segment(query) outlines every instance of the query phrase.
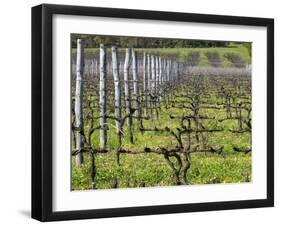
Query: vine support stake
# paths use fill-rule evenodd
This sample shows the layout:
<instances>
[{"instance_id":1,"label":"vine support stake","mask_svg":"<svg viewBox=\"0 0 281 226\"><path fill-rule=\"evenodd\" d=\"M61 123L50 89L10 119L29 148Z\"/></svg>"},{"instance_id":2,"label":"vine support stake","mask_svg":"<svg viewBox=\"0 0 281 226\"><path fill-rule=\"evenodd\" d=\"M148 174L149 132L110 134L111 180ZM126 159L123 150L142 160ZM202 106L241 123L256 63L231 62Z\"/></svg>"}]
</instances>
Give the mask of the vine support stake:
<instances>
[{"instance_id":1,"label":"vine support stake","mask_svg":"<svg viewBox=\"0 0 281 226\"><path fill-rule=\"evenodd\" d=\"M125 100L126 114L130 114L130 115L127 119L127 124L129 128L130 143L133 143L133 130L132 125L131 106L131 100L130 85L129 72L130 54L130 49L128 48L126 48L125 56L124 69L124 84Z\"/></svg>"},{"instance_id":2,"label":"vine support stake","mask_svg":"<svg viewBox=\"0 0 281 226\"><path fill-rule=\"evenodd\" d=\"M136 54L134 50L132 50L132 57L133 81L133 89L134 97L136 104L136 112L138 123L138 127L141 128L142 128L141 110L141 107L139 94L139 90L138 86L139 86L137 66L137 58Z\"/></svg>"},{"instance_id":3,"label":"vine support stake","mask_svg":"<svg viewBox=\"0 0 281 226\"><path fill-rule=\"evenodd\" d=\"M100 47L100 84L99 97L100 117L100 148L103 149L105 148L107 141L107 137L106 118L106 111L107 95L106 88L107 90L106 79L106 63L107 65L106 58L106 50L103 44L101 44Z\"/></svg>"},{"instance_id":4,"label":"vine support stake","mask_svg":"<svg viewBox=\"0 0 281 226\"><path fill-rule=\"evenodd\" d=\"M83 147L83 135L82 137L83 131L83 101L83 83L84 63L84 40L82 39L77 39L77 53L76 74L76 89L75 108L75 112L77 133L76 138L76 150L81 150ZM77 153L76 158L76 165L78 166L82 164L83 162L83 154L81 151Z\"/></svg>"},{"instance_id":5,"label":"vine support stake","mask_svg":"<svg viewBox=\"0 0 281 226\"><path fill-rule=\"evenodd\" d=\"M113 74L114 84L115 102L114 100L115 116L116 120L115 121L117 133L118 145L118 150L120 146L121 148L122 143L122 139L121 122L122 117L121 114L121 92L120 79L118 66L119 66L118 62L118 58L117 49L115 46L112 46L112 68Z\"/></svg>"}]
</instances>

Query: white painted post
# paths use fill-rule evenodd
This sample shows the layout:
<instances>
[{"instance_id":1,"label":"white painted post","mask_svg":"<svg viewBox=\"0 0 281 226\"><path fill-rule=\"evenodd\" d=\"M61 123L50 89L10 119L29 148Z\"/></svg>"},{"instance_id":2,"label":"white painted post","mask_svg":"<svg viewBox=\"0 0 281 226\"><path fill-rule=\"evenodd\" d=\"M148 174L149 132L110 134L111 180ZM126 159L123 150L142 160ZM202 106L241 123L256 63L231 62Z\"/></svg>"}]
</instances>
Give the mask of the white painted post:
<instances>
[{"instance_id":1,"label":"white painted post","mask_svg":"<svg viewBox=\"0 0 281 226\"><path fill-rule=\"evenodd\" d=\"M163 86L163 60L161 56L159 58L159 95L160 93L159 97L158 101L159 99L159 105L161 100L162 100Z\"/></svg>"},{"instance_id":2,"label":"white painted post","mask_svg":"<svg viewBox=\"0 0 281 226\"><path fill-rule=\"evenodd\" d=\"M171 67L170 60L168 60L167 65L167 78L168 84L170 81L170 73Z\"/></svg>"},{"instance_id":3,"label":"white painted post","mask_svg":"<svg viewBox=\"0 0 281 226\"><path fill-rule=\"evenodd\" d=\"M178 81L178 74L179 76L178 71L178 64L176 60L175 61L175 73L176 81Z\"/></svg>"},{"instance_id":4,"label":"white painted post","mask_svg":"<svg viewBox=\"0 0 281 226\"><path fill-rule=\"evenodd\" d=\"M157 55L155 58L155 64L156 78L155 77L156 83L155 82L156 85L156 92L158 95L159 89L159 58Z\"/></svg>"},{"instance_id":5,"label":"white painted post","mask_svg":"<svg viewBox=\"0 0 281 226\"><path fill-rule=\"evenodd\" d=\"M118 65L118 59L117 48L114 46L112 46L112 67L114 82L115 101L114 108L115 106L115 118L118 120L115 120L116 128L117 132L117 136L119 148L122 144L122 140L121 121L122 118L121 113L121 92L120 79Z\"/></svg>"},{"instance_id":6,"label":"white painted post","mask_svg":"<svg viewBox=\"0 0 281 226\"><path fill-rule=\"evenodd\" d=\"M160 88L162 85L162 80L163 82L162 78L163 80L162 75L162 59L163 58L159 57L159 82Z\"/></svg>"},{"instance_id":7,"label":"white painted post","mask_svg":"<svg viewBox=\"0 0 281 226\"><path fill-rule=\"evenodd\" d=\"M152 82L151 86L152 92L151 99L152 97L151 104L151 113L153 126L155 126L156 114L157 109L156 108L156 94L157 96L156 89L156 66L155 68L156 61L156 57L152 55L151 58L151 62L152 78Z\"/></svg>"},{"instance_id":8,"label":"white painted post","mask_svg":"<svg viewBox=\"0 0 281 226\"><path fill-rule=\"evenodd\" d=\"M164 64L163 69L163 74L164 72L163 78L163 82L165 87L166 87L167 79L167 61L168 60L164 59L163 64Z\"/></svg>"},{"instance_id":9,"label":"white painted post","mask_svg":"<svg viewBox=\"0 0 281 226\"><path fill-rule=\"evenodd\" d=\"M147 88L150 93L151 90L151 55L149 54L147 54Z\"/></svg>"},{"instance_id":10,"label":"white painted post","mask_svg":"<svg viewBox=\"0 0 281 226\"><path fill-rule=\"evenodd\" d=\"M100 47L100 86L99 97L100 117L100 148L103 149L105 148L107 141L107 133L106 128L107 130L106 123L106 106L107 100L106 102L107 97L106 88L107 90L106 79L106 50L103 44L101 44Z\"/></svg>"},{"instance_id":11,"label":"white painted post","mask_svg":"<svg viewBox=\"0 0 281 226\"><path fill-rule=\"evenodd\" d=\"M131 114L131 102L130 85L129 72L130 54L130 49L128 48L126 48L125 56L124 69L124 84L125 100L126 114ZM133 143L133 135L132 122L132 118L130 115L127 120L127 124L129 128L129 130L130 142Z\"/></svg>"},{"instance_id":12,"label":"white painted post","mask_svg":"<svg viewBox=\"0 0 281 226\"><path fill-rule=\"evenodd\" d=\"M148 90L147 89L147 67L146 60L147 56L145 52L143 54L143 88L144 104L144 115L147 116L147 103L148 105L147 94Z\"/></svg>"},{"instance_id":13,"label":"white painted post","mask_svg":"<svg viewBox=\"0 0 281 226\"><path fill-rule=\"evenodd\" d=\"M151 87L152 91L152 95L155 96L156 94L156 78L155 63L155 58L152 54L151 56L151 67L152 75L151 79L152 77L151 81L152 79Z\"/></svg>"},{"instance_id":14,"label":"white painted post","mask_svg":"<svg viewBox=\"0 0 281 226\"><path fill-rule=\"evenodd\" d=\"M98 76L98 60L96 58L95 63L95 72L97 78ZM105 69L106 69L106 68L105 67Z\"/></svg>"},{"instance_id":15,"label":"white painted post","mask_svg":"<svg viewBox=\"0 0 281 226\"><path fill-rule=\"evenodd\" d=\"M142 127L141 116L140 98L139 97L138 80L137 62L137 59L136 54L134 50L132 50L132 60L133 78L133 90L134 98L136 102L136 112L139 128Z\"/></svg>"},{"instance_id":16,"label":"white painted post","mask_svg":"<svg viewBox=\"0 0 281 226\"><path fill-rule=\"evenodd\" d=\"M150 109L150 114L151 116L152 108L151 92L152 88L151 90L152 85L151 85L152 80L151 76L152 72L151 67L151 58L152 58L151 54L147 54L147 88L148 94L147 92L148 98L148 106Z\"/></svg>"},{"instance_id":17,"label":"white painted post","mask_svg":"<svg viewBox=\"0 0 281 226\"><path fill-rule=\"evenodd\" d=\"M95 58L93 57L90 62L90 69L91 79L94 79L95 75L94 76L95 72Z\"/></svg>"},{"instance_id":18,"label":"white painted post","mask_svg":"<svg viewBox=\"0 0 281 226\"><path fill-rule=\"evenodd\" d=\"M77 52L76 73L76 91L75 106L76 126L77 130L76 134L76 150L80 151L83 147L83 143L82 139L83 139L82 135L83 131L83 101L83 82L84 62L84 40L80 39L77 39ZM83 154L82 152L78 152L76 156L76 165L78 166L82 164L83 162Z\"/></svg>"}]
</instances>

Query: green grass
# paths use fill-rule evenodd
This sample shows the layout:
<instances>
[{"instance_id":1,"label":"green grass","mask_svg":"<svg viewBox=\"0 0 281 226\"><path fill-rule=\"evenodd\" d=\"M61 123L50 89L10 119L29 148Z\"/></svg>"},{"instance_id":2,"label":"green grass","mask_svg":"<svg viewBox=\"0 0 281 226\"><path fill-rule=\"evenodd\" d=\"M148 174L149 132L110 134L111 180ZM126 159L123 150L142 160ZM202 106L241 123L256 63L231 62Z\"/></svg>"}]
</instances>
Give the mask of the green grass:
<instances>
[{"instance_id":1,"label":"green grass","mask_svg":"<svg viewBox=\"0 0 281 226\"><path fill-rule=\"evenodd\" d=\"M96 157L97 174L95 180L96 188L109 188L110 181L115 177L118 179L118 187L123 188L134 187L138 187L141 182L145 182L146 187L153 186L164 186L175 185L171 168L168 166L163 157L153 153L134 155L121 155L121 166L117 166L114 156L114 152L109 154L98 154ZM245 176L249 175L251 179L251 156L240 153L231 153L219 155L217 154L211 154L197 153L192 155L192 162L191 167L188 171L188 177L190 184L230 183L239 183L245 181ZM88 156L85 156L85 164L81 167L76 167L73 158L72 185L72 189L79 190L90 189L91 180L89 174L90 162Z\"/></svg>"},{"instance_id":2,"label":"green grass","mask_svg":"<svg viewBox=\"0 0 281 226\"><path fill-rule=\"evenodd\" d=\"M175 185L172 170L167 164L163 156L153 153L149 153L133 155L127 154L121 154L120 163L120 167L116 163L114 150L117 146L117 138L115 130L111 125L115 125L114 120L108 120L109 127L108 134L108 148L113 150L109 153L105 154L96 154L96 176L95 180L96 188L110 188L110 182L115 176L118 180L118 187L137 187L141 182L145 182L145 186L166 186ZM190 184L229 183L237 183L245 181L245 175L251 179L251 154L238 153L233 151L233 146L246 147L250 147L250 136L248 133L238 134L227 132L210 133L207 137L209 146L217 147L224 146L224 150L222 154L203 153L195 153L191 154L191 167L188 171L187 176ZM159 147L174 147L176 143L175 139L165 132L146 132L142 134L135 126L134 129L134 144L130 144L127 128L124 129L123 148L130 150L142 150L146 147L154 148ZM72 168L72 190L90 189L91 182L90 173L90 161L89 156L85 153L85 164L81 167L77 167L73 157ZM179 121L169 119L169 111L176 115L180 115L183 113L189 113L189 110L177 109L168 110L162 108L156 125L160 128L167 126L174 130L179 126ZM237 128L237 120L229 120L221 122L215 120L205 120L204 125L208 128L218 128L233 129ZM201 109L199 114L214 116L218 119L225 117L225 110L215 110L210 109L206 110ZM91 141L94 147L99 147L99 131L94 131ZM143 120L144 127L151 127L151 121ZM138 124L135 120L134 125ZM97 116L97 111L94 116Z\"/></svg>"}]
</instances>

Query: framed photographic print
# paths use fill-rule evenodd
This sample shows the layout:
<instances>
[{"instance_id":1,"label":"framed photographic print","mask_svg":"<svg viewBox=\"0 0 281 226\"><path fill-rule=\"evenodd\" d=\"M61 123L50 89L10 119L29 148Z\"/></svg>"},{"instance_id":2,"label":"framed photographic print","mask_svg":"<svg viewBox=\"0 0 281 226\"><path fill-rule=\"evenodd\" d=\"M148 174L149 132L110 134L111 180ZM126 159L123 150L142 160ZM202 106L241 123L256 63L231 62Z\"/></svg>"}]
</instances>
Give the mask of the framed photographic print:
<instances>
[{"instance_id":1,"label":"framed photographic print","mask_svg":"<svg viewBox=\"0 0 281 226\"><path fill-rule=\"evenodd\" d=\"M274 19L194 14L168 12L42 4L32 8L32 217L41 221L46 221L142 215L246 208L274 206Z\"/></svg>"}]
</instances>

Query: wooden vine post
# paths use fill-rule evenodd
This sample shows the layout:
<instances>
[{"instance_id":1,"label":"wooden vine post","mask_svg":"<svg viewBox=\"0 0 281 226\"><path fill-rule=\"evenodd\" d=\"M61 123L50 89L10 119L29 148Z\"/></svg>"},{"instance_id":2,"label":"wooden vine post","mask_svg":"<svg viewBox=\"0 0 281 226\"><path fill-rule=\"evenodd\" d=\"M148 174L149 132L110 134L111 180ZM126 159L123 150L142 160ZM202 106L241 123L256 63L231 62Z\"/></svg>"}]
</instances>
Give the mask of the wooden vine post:
<instances>
[{"instance_id":1,"label":"wooden vine post","mask_svg":"<svg viewBox=\"0 0 281 226\"><path fill-rule=\"evenodd\" d=\"M161 82L162 70L161 66L162 66L161 60L162 62L162 59L159 55L158 60L159 74L158 78L159 90L161 87Z\"/></svg>"},{"instance_id":2,"label":"wooden vine post","mask_svg":"<svg viewBox=\"0 0 281 226\"><path fill-rule=\"evenodd\" d=\"M163 65L162 62L162 58L160 57L158 58L159 64L159 75L158 79L159 89L158 93L159 91L159 102L162 98L162 87L163 83L162 85L163 79L162 81L163 77L162 79L163 74L162 65Z\"/></svg>"},{"instance_id":3,"label":"wooden vine post","mask_svg":"<svg viewBox=\"0 0 281 226\"><path fill-rule=\"evenodd\" d=\"M151 100L151 109L152 121L154 127L155 125L156 117L156 113L157 109L156 108L157 93L156 76L156 60L157 58L153 55L151 55L151 72L152 70L151 77L151 96L150 94Z\"/></svg>"},{"instance_id":4,"label":"wooden vine post","mask_svg":"<svg viewBox=\"0 0 281 226\"><path fill-rule=\"evenodd\" d=\"M143 88L144 104L144 115L147 116L147 106L148 102L147 93L148 93L147 86L147 67L148 69L146 59L147 59L147 55L144 51L143 58Z\"/></svg>"},{"instance_id":5,"label":"wooden vine post","mask_svg":"<svg viewBox=\"0 0 281 226\"><path fill-rule=\"evenodd\" d=\"M132 60L133 78L133 89L134 97L136 104L136 112L138 124L139 129L140 128L142 128L141 108L139 93L138 82L138 78L137 63L137 59L136 54L134 50L132 50Z\"/></svg>"},{"instance_id":6,"label":"wooden vine post","mask_svg":"<svg viewBox=\"0 0 281 226\"><path fill-rule=\"evenodd\" d=\"M155 97L156 93L156 78L155 63L155 58L152 54L151 57L151 69L152 73L151 86L153 98Z\"/></svg>"},{"instance_id":7,"label":"wooden vine post","mask_svg":"<svg viewBox=\"0 0 281 226\"><path fill-rule=\"evenodd\" d=\"M117 135L118 144L118 148L120 148L122 144L122 137L121 118L122 120L121 111L121 89L120 82L119 69L117 49L115 46L112 46L112 67L114 83L114 90L115 96L114 94L115 99L114 103L115 113L115 120Z\"/></svg>"},{"instance_id":8,"label":"wooden vine post","mask_svg":"<svg viewBox=\"0 0 281 226\"><path fill-rule=\"evenodd\" d=\"M101 44L100 47L100 81L99 98L100 118L100 148L103 149L106 147L107 139L107 135L106 116L106 111L107 95L106 88L107 90L106 79L106 54L106 50L103 44Z\"/></svg>"},{"instance_id":9,"label":"wooden vine post","mask_svg":"<svg viewBox=\"0 0 281 226\"><path fill-rule=\"evenodd\" d=\"M76 156L76 165L78 166L82 164L83 162L83 154L81 151L83 147L83 132L84 128L83 121L83 82L84 62L84 41L81 39L77 39L77 53L76 74L76 92L75 103L76 131L77 129L76 136L76 150L78 150L78 152Z\"/></svg>"},{"instance_id":10,"label":"wooden vine post","mask_svg":"<svg viewBox=\"0 0 281 226\"><path fill-rule=\"evenodd\" d=\"M129 73L130 55L130 49L128 48L126 48L125 56L124 69L124 85L125 99L126 115L129 114L131 115L127 118L127 124L129 129L130 143L133 143L133 131L132 124L131 107L131 103L130 84Z\"/></svg>"},{"instance_id":11,"label":"wooden vine post","mask_svg":"<svg viewBox=\"0 0 281 226\"><path fill-rule=\"evenodd\" d=\"M147 89L149 93L151 89L151 55L149 54L147 54Z\"/></svg>"},{"instance_id":12,"label":"wooden vine post","mask_svg":"<svg viewBox=\"0 0 281 226\"><path fill-rule=\"evenodd\" d=\"M155 82L156 86L155 84L156 88L156 94L158 97L159 89L159 58L157 55L155 58L155 69L156 73Z\"/></svg>"},{"instance_id":13,"label":"wooden vine post","mask_svg":"<svg viewBox=\"0 0 281 226\"><path fill-rule=\"evenodd\" d=\"M148 98L147 107L151 109L151 95L150 97L151 91L151 55L149 54L147 54L147 94Z\"/></svg>"}]
</instances>

